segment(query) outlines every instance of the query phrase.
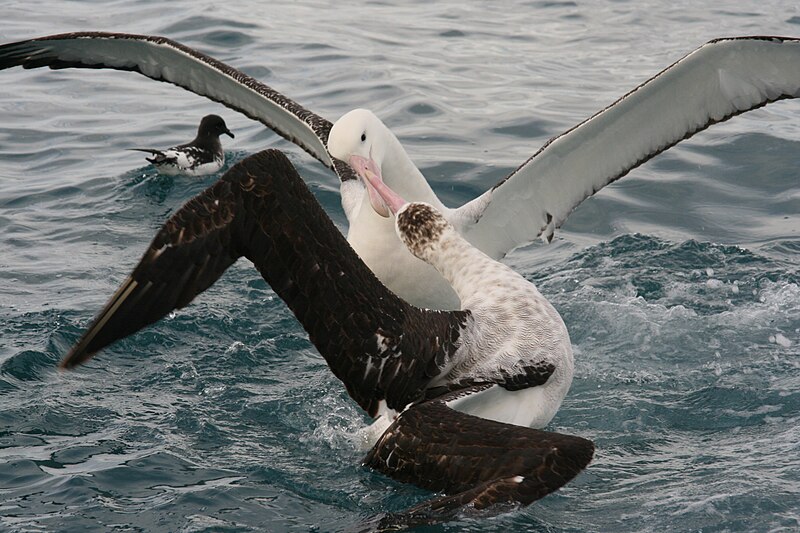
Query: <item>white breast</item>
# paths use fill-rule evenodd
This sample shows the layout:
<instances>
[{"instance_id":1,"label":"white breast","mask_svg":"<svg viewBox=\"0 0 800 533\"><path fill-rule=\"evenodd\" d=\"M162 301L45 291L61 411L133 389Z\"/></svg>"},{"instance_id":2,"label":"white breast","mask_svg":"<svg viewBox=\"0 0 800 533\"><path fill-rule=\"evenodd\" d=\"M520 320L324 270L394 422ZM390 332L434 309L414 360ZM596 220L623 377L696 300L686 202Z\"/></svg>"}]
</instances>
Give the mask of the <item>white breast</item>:
<instances>
[{"instance_id":1,"label":"white breast","mask_svg":"<svg viewBox=\"0 0 800 533\"><path fill-rule=\"evenodd\" d=\"M461 336L459 348L435 384L458 383L469 379L502 382L503 377L525 374L525 367L553 364L554 371L545 384L513 392L497 386L467 398L455 401L451 407L461 411L503 422L541 428L550 421L557 411L571 384L574 368L573 354L567 329L560 315L534 285L506 266L490 258L470 245L453 230L451 238L440 244L433 262L444 277L451 282L464 308L470 310L471 318Z\"/></svg>"},{"instance_id":2,"label":"white breast","mask_svg":"<svg viewBox=\"0 0 800 533\"><path fill-rule=\"evenodd\" d=\"M447 403L448 407L461 412L482 418L525 427L542 428L548 424L557 411L563 397L557 398L553 388L537 387L515 391L508 391L500 386L496 385L488 389Z\"/></svg>"},{"instance_id":3,"label":"white breast","mask_svg":"<svg viewBox=\"0 0 800 533\"><path fill-rule=\"evenodd\" d=\"M394 219L381 217L370 207L369 202L365 200L360 204L366 208L358 210L355 223L350 222L347 240L363 261L387 287L413 305L424 308L453 310L461 308L459 300L450 284L430 265L412 255L400 241L394 230Z\"/></svg>"}]
</instances>

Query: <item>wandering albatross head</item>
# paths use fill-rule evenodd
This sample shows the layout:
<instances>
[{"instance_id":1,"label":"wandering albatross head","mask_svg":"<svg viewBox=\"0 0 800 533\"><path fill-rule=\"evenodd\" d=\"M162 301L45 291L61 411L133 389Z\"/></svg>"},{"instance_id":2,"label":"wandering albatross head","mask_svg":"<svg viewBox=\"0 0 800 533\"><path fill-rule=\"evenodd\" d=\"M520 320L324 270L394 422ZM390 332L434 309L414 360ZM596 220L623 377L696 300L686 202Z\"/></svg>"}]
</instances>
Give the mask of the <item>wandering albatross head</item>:
<instances>
[{"instance_id":1,"label":"wandering albatross head","mask_svg":"<svg viewBox=\"0 0 800 533\"><path fill-rule=\"evenodd\" d=\"M332 157L353 170L358 177L358 181L348 180L342 184L342 204L349 220L347 240L362 259L390 289L414 305L436 309L459 309L460 303L451 285L439 275L434 267L413 255L395 235L394 220L390 219L388 210L365 175L366 171L376 176L404 198L414 202L425 202L435 207L448 218L454 211L444 206L410 158L397 138L385 124L372 112L364 109L356 109L345 114L331 127L327 140L327 147Z\"/></svg>"},{"instance_id":2,"label":"wandering albatross head","mask_svg":"<svg viewBox=\"0 0 800 533\"><path fill-rule=\"evenodd\" d=\"M430 187L424 177L416 167L397 138L387 126L371 111L363 109L356 109L345 114L333 124L328 139L328 149L333 157L348 163L364 180L370 202L375 212L384 217L388 217L389 213L375 190L365 178L363 172L368 170L378 177L404 198L414 201L424 201L443 211L447 210Z\"/></svg>"}]
</instances>

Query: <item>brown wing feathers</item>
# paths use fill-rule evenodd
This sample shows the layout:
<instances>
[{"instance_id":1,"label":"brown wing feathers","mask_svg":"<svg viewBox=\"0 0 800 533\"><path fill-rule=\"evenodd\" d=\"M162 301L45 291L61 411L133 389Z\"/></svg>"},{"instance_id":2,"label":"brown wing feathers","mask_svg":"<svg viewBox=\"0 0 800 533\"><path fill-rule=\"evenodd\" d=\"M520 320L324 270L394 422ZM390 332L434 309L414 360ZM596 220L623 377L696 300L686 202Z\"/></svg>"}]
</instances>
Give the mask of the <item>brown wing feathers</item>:
<instances>
[{"instance_id":1,"label":"brown wing feathers","mask_svg":"<svg viewBox=\"0 0 800 533\"><path fill-rule=\"evenodd\" d=\"M385 432L363 461L365 465L397 480L410 483L432 491L442 491L445 495L422 503L402 513L388 516L382 522L383 527L395 526L410 527L450 520L467 505L475 511L496 512L515 505L526 505L560 488L584 469L592 459L594 447L591 441L578 437L495 422L459 412L449 408L446 402L460 395L476 393L486 389L488 384L453 392L417 405L403 413Z\"/></svg>"},{"instance_id":2,"label":"brown wing feathers","mask_svg":"<svg viewBox=\"0 0 800 533\"><path fill-rule=\"evenodd\" d=\"M467 312L438 312L415 309L386 289L361 261L315 199L284 154L272 149L249 157L232 168L217 183L193 199L171 217L153 241L137 267L61 364L66 368L82 363L103 347L159 319L174 309L182 307L215 282L240 255L249 258L276 292L292 310L337 377L343 380L351 396L373 416L384 398L389 406L399 410L422 397L426 386L453 350Z\"/></svg>"},{"instance_id":3,"label":"brown wing feathers","mask_svg":"<svg viewBox=\"0 0 800 533\"><path fill-rule=\"evenodd\" d=\"M371 415L375 415L381 398L398 410L421 397L431 377L437 375L446 356L455 349L455 342L446 346L429 342L419 345L415 338L457 340L466 312L441 313L414 308L396 296L382 284L358 257L318 203L282 153L274 151L258 160L269 161L269 172L262 168L248 174L248 181L242 186L248 190L242 201L247 236L241 244L244 255L252 261L275 291L288 305L309 334L310 339L325 358L335 375L343 381L351 396Z\"/></svg>"},{"instance_id":4,"label":"brown wing feathers","mask_svg":"<svg viewBox=\"0 0 800 533\"><path fill-rule=\"evenodd\" d=\"M187 305L195 296L209 287L240 255L229 246L231 236L230 223L236 211L230 183L221 180L213 186L190 201L172 217L158 233L137 266L98 315L81 338L61 362L62 368L71 368L84 362L102 348L155 322L173 310Z\"/></svg>"}]
</instances>

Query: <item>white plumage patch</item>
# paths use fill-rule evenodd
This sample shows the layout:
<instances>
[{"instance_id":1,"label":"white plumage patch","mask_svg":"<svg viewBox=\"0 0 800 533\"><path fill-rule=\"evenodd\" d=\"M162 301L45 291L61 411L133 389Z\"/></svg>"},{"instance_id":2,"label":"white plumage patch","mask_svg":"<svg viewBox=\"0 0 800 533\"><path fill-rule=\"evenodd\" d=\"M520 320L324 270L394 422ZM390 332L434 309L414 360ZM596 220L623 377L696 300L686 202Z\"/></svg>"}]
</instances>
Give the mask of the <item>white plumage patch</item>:
<instances>
[{"instance_id":1,"label":"white plumage patch","mask_svg":"<svg viewBox=\"0 0 800 533\"><path fill-rule=\"evenodd\" d=\"M220 170L224 163L224 157L219 157L202 151L196 148L188 148L183 150L173 149L164 150L161 156L157 157L153 164L160 173L166 175L181 175L200 176L214 173Z\"/></svg>"},{"instance_id":2,"label":"white plumage patch","mask_svg":"<svg viewBox=\"0 0 800 533\"><path fill-rule=\"evenodd\" d=\"M559 314L534 285L505 265L489 257L467 242L450 224L427 243L421 253L453 287L462 303L462 307L472 313L459 338L460 345L440 376L433 380L433 386L465 382L484 382L502 384L516 376L526 376L528 369L551 365L553 370L544 383L534 386L511 387L510 391L499 384L448 402L450 408L468 414L505 423L540 428L545 426L556 413L571 384L573 373L573 355L567 329ZM417 228L413 233L425 235L425 228Z\"/></svg>"}]
</instances>

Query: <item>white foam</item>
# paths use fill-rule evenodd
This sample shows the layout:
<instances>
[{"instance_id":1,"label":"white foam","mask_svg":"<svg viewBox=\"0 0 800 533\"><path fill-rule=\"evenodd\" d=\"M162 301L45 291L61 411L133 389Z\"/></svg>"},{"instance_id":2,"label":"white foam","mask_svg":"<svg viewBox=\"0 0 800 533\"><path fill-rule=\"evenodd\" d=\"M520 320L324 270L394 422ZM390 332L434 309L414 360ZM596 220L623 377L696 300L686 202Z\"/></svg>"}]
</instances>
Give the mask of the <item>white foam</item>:
<instances>
[{"instance_id":1,"label":"white foam","mask_svg":"<svg viewBox=\"0 0 800 533\"><path fill-rule=\"evenodd\" d=\"M225 349L225 354L230 354L237 351L245 346L243 342L239 341L234 341L229 347Z\"/></svg>"},{"instance_id":2,"label":"white foam","mask_svg":"<svg viewBox=\"0 0 800 533\"><path fill-rule=\"evenodd\" d=\"M782 334L778 333L774 335L770 335L768 339L770 343L777 344L783 347L787 348L792 346L793 342Z\"/></svg>"}]
</instances>

